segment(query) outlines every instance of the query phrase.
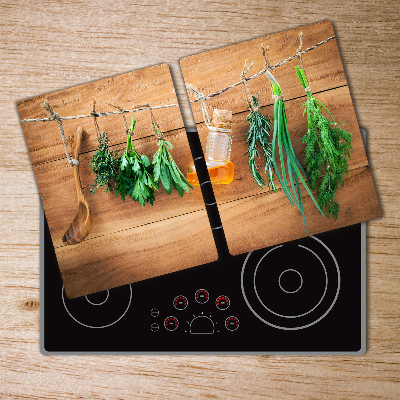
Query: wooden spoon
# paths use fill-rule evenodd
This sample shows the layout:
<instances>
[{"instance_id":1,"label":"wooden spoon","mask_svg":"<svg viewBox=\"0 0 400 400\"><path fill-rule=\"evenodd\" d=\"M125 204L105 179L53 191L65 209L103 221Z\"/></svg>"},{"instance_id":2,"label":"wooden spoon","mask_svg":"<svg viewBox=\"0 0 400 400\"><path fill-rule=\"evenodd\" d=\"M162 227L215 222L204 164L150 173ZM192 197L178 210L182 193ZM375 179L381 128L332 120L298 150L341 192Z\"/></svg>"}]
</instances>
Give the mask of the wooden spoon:
<instances>
[{"instance_id":1,"label":"wooden spoon","mask_svg":"<svg viewBox=\"0 0 400 400\"><path fill-rule=\"evenodd\" d=\"M65 233L62 239L64 244L70 245L79 243L85 239L89 233L92 225L91 218L91 211L88 202L83 194L79 174L79 166L74 164L73 169L75 184L77 192L78 206L76 216L68 229ZM74 159L78 160L83 130L82 126L79 126L74 137L73 150L72 156Z\"/></svg>"}]
</instances>

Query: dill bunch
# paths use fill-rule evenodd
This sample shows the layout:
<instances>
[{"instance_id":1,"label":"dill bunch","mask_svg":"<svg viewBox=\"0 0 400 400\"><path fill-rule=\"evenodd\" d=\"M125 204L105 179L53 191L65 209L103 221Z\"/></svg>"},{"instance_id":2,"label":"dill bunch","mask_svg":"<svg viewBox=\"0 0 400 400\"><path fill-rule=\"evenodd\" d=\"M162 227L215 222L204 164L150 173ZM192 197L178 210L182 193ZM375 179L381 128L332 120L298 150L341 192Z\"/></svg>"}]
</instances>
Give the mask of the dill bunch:
<instances>
[{"instance_id":1,"label":"dill bunch","mask_svg":"<svg viewBox=\"0 0 400 400\"><path fill-rule=\"evenodd\" d=\"M309 179L310 187L318 192L317 200L321 208L326 208L327 216L332 215L336 221L339 211L339 204L334 199L339 185L344 186L344 174L348 175L348 161L352 149L351 140L351 135L335 121L332 115L324 104L314 98L308 87L308 83L303 69L296 66L296 72L299 79L304 88L307 88L307 101L303 104L304 112L307 116L308 124L308 130L302 139L302 143L306 144L305 153L306 168ZM325 117L322 113L323 109L327 112L330 118ZM318 183L321 173L323 179Z\"/></svg>"},{"instance_id":2,"label":"dill bunch","mask_svg":"<svg viewBox=\"0 0 400 400\"><path fill-rule=\"evenodd\" d=\"M119 167L118 151L112 152L109 148L109 142L108 133L103 132L99 138L98 137L99 146L92 158L91 167L95 175L94 184L90 190L93 194L97 188L101 187L105 193L114 191L114 183L118 175Z\"/></svg>"},{"instance_id":3,"label":"dill bunch","mask_svg":"<svg viewBox=\"0 0 400 400\"><path fill-rule=\"evenodd\" d=\"M267 70L265 73L271 84L274 96L276 96L274 106L274 128L272 144L272 155L274 169L285 194L292 205L297 207L301 213L306 233L308 236L306 225L302 196L300 186L300 181L307 191L320 213L324 215L307 184L307 176L304 170L294 152L287 126L287 120L285 106L282 96L282 91L278 83L271 73ZM276 153L278 150L279 156L278 162L276 159ZM279 170L280 165L281 173Z\"/></svg>"},{"instance_id":4,"label":"dill bunch","mask_svg":"<svg viewBox=\"0 0 400 400\"><path fill-rule=\"evenodd\" d=\"M248 108L250 111L246 118L247 122L249 126L249 130L245 137L246 142L248 149L245 155L248 154L248 161L249 169L255 181L261 188L266 184L259 171L256 165L256 157L260 159L260 154L258 150L258 146L262 149L266 162L265 170L264 172L268 174L268 184L269 190L273 189L276 192L276 188L273 179L272 147L268 140L270 135L269 133L272 129L269 119L258 111L259 107L258 96L253 95L248 103Z\"/></svg>"}]
</instances>

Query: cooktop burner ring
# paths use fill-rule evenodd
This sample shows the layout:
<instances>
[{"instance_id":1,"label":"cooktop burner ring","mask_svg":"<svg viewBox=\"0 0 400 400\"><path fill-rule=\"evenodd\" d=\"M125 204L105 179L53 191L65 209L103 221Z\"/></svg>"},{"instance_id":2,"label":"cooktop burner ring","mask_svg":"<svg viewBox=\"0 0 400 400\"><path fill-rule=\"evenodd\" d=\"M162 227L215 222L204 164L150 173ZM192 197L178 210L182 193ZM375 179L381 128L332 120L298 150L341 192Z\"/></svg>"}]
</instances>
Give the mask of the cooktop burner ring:
<instances>
[{"instance_id":1,"label":"cooktop burner ring","mask_svg":"<svg viewBox=\"0 0 400 400\"><path fill-rule=\"evenodd\" d=\"M255 252L248 253L242 267L241 278L241 288L244 300L251 311L256 317L266 324L278 329L289 330L295 330L307 328L319 322L330 312L337 300L340 289L340 273L339 266L335 257L330 249L318 238L312 236L308 238L307 247L297 243L295 248L299 248L308 252L313 259L318 261L313 264L322 266L324 279L324 284L323 293L310 310L294 315L287 315L275 311L266 305L257 289L257 274L264 259L278 249L282 249L285 245L276 246L268 250L255 264L254 259L250 260L250 258ZM276 279L276 286L287 296L295 295L303 286L304 279L301 273L292 267L288 268L284 265L284 270L279 275L274 271ZM301 277L301 285L295 290L291 292L283 289L280 284L280 279L283 273L288 271L293 271ZM323 252L325 257L318 255L316 251L319 253ZM259 251L255 256L256 257L260 255ZM275 282L273 278L270 282ZM315 252L315 246L318 246Z\"/></svg>"},{"instance_id":2,"label":"cooktop burner ring","mask_svg":"<svg viewBox=\"0 0 400 400\"><path fill-rule=\"evenodd\" d=\"M301 288L303 284L303 278L300 272L292 268L288 268L279 275L278 282L280 289L287 293L294 293L298 292ZM289 290L285 289L282 285L282 279L283 275L289 273L287 272L292 272L292 271L296 273L300 278L300 282L299 286L295 289L293 290Z\"/></svg>"},{"instance_id":3,"label":"cooktop burner ring","mask_svg":"<svg viewBox=\"0 0 400 400\"><path fill-rule=\"evenodd\" d=\"M73 314L79 310L88 311L87 307L91 308L93 314L99 313L97 320L101 319L101 316L106 316L108 313L103 312L104 307L108 307L112 309L114 304L109 304L119 300L120 296L114 296L110 295L110 290L107 290L106 299L99 303L92 302L85 296L76 299L68 300L64 294L65 292L63 285L61 292L62 298L62 302L65 309L68 314L72 319L83 327L96 329L107 328L117 323L125 316L129 309L132 301L133 292L132 291L132 285L125 285L124 289L129 287L129 297L126 308L125 306L123 306L114 320L101 323L100 325L96 325L83 322L80 318ZM68 301L70 308L66 305ZM122 288L116 288L120 291ZM87 300L83 303L83 299ZM122 307L120 303L118 307ZM75 308L75 310L69 310L71 309Z\"/></svg>"},{"instance_id":4,"label":"cooktop burner ring","mask_svg":"<svg viewBox=\"0 0 400 400\"><path fill-rule=\"evenodd\" d=\"M92 301L88 298L88 295L85 295L86 300L89 304L97 306L103 305L109 298L109 291L107 288L106 293L107 293L106 298L102 301L98 303L96 303Z\"/></svg>"}]
</instances>

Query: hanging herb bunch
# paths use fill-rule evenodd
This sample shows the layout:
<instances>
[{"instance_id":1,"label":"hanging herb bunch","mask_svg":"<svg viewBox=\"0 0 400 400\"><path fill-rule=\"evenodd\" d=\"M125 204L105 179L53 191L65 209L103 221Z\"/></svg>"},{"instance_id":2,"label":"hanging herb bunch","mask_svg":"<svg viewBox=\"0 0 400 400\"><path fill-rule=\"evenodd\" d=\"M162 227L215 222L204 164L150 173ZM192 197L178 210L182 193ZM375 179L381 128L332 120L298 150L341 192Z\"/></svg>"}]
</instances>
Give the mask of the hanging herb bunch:
<instances>
[{"instance_id":1,"label":"hanging herb bunch","mask_svg":"<svg viewBox=\"0 0 400 400\"><path fill-rule=\"evenodd\" d=\"M139 155L133 145L132 136L136 121L132 116L131 126L127 132L127 147L120 159L120 170L117 179L116 192L116 196L120 196L124 202L126 196L130 196L133 200L138 202L143 206L147 203L153 204L155 198L154 193L158 188L152 177L153 167L149 159L146 155Z\"/></svg>"},{"instance_id":2,"label":"hanging herb bunch","mask_svg":"<svg viewBox=\"0 0 400 400\"><path fill-rule=\"evenodd\" d=\"M302 196L300 186L300 182L302 183L319 211L323 216L323 213L307 184L307 176L295 154L293 148L288 131L286 113L281 87L268 69L265 74L270 81L275 99L274 110L274 128L272 144L273 165L277 176L284 192L291 204L299 209L302 215L305 229L307 234L305 217ZM278 162L276 159L276 153L278 150L279 156ZM281 172L278 171L280 166Z\"/></svg>"},{"instance_id":3,"label":"hanging herb bunch","mask_svg":"<svg viewBox=\"0 0 400 400\"><path fill-rule=\"evenodd\" d=\"M176 189L180 197L182 197L185 191L189 194L189 188L193 188L193 187L179 169L169 151L173 148L172 144L165 139L159 127L150 108L152 124L154 130L158 141L157 140L158 149L153 158L154 174L154 181L158 190L160 180L166 193L171 194L174 187Z\"/></svg>"},{"instance_id":4,"label":"hanging herb bunch","mask_svg":"<svg viewBox=\"0 0 400 400\"><path fill-rule=\"evenodd\" d=\"M252 62L248 68L246 59L241 76L241 78L244 88L248 110L251 112L247 115L246 120L249 126L249 130L245 137L247 147L248 161L249 169L256 183L262 188L265 183L256 164L256 158L261 158L257 147L260 147L264 155L266 162L265 170L264 172L268 174L268 186L270 191L272 187L275 192L276 188L273 179L272 145L269 142L270 131L272 130L271 124L268 118L259 112L259 106L258 95L252 95L248 87L245 75L249 71L253 64Z\"/></svg>"},{"instance_id":5,"label":"hanging herb bunch","mask_svg":"<svg viewBox=\"0 0 400 400\"><path fill-rule=\"evenodd\" d=\"M333 200L339 185L344 186L344 174L348 175L348 160L352 149L351 140L351 135L337 123L325 105L313 97L308 84L305 73L303 68L296 66L296 71L299 79L307 94L307 101L303 104L304 112L307 116L308 124L308 130L301 141L306 144L305 153L306 168L311 189L319 191L317 198L320 208L326 208L327 215L328 217L331 213L336 220L339 212L339 204ZM326 118L322 113L323 109L327 112L330 118ZM318 183L321 172L322 174L322 180Z\"/></svg>"},{"instance_id":6,"label":"hanging herb bunch","mask_svg":"<svg viewBox=\"0 0 400 400\"><path fill-rule=\"evenodd\" d=\"M94 154L91 161L91 167L95 175L93 187L90 190L93 194L100 186L105 193L114 191L115 181L118 175L119 167L118 151L112 152L109 148L109 140L107 131L100 133L96 117L95 108L95 102L94 100L92 115L94 118L94 122L99 144L98 148Z\"/></svg>"},{"instance_id":7,"label":"hanging herb bunch","mask_svg":"<svg viewBox=\"0 0 400 400\"><path fill-rule=\"evenodd\" d=\"M118 175L119 167L118 151L112 152L109 148L109 139L107 133L104 131L98 139L99 146L92 158L91 167L95 175L93 187L90 191L94 193L97 188L101 187L104 192L110 192L114 190L115 182Z\"/></svg>"}]
</instances>

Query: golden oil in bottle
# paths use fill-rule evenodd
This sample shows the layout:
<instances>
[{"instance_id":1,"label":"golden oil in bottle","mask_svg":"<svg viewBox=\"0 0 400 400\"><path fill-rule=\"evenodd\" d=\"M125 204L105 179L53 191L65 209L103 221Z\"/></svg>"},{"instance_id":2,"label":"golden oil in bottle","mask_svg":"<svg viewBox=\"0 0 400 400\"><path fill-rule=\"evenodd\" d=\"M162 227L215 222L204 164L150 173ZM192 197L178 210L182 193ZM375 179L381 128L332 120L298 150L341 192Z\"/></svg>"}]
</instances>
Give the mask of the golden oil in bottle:
<instances>
[{"instance_id":1,"label":"golden oil in bottle","mask_svg":"<svg viewBox=\"0 0 400 400\"><path fill-rule=\"evenodd\" d=\"M207 139L205 159L211 182L218 184L228 184L233 180L234 174L234 164L230 161L230 157L232 141L231 129L232 125L232 112L227 110L220 110L214 109L213 118ZM193 162L189 165L187 178L190 183L198 186L199 182L194 164Z\"/></svg>"}]
</instances>

